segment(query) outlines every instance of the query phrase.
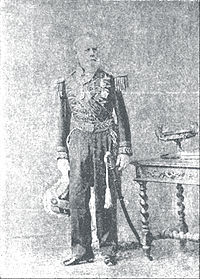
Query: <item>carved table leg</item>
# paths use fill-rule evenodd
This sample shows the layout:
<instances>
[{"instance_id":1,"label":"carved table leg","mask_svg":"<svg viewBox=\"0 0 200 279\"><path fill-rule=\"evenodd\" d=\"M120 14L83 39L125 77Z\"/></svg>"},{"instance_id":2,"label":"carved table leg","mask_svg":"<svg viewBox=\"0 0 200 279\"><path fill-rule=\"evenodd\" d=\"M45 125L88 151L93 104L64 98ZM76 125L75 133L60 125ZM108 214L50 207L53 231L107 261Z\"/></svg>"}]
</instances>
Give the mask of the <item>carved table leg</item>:
<instances>
[{"instance_id":1,"label":"carved table leg","mask_svg":"<svg viewBox=\"0 0 200 279\"><path fill-rule=\"evenodd\" d=\"M153 239L149 227L149 220L148 205L147 203L148 197L146 193L146 182L139 182L140 186L140 204L141 208L140 211L142 219L142 246L145 256L149 258L150 260L154 260L153 259L150 255L151 247L151 243Z\"/></svg>"},{"instance_id":2,"label":"carved table leg","mask_svg":"<svg viewBox=\"0 0 200 279\"><path fill-rule=\"evenodd\" d=\"M177 204L179 208L178 212L179 218L179 232L183 235L187 233L188 231L188 227L185 221L185 216L184 209L185 211L184 198L183 194L184 190L182 184L177 184L177 187L176 187L178 191L176 195L178 199ZM184 248L186 244L187 240L186 239L182 239L181 238L180 243L181 248Z\"/></svg>"}]
</instances>

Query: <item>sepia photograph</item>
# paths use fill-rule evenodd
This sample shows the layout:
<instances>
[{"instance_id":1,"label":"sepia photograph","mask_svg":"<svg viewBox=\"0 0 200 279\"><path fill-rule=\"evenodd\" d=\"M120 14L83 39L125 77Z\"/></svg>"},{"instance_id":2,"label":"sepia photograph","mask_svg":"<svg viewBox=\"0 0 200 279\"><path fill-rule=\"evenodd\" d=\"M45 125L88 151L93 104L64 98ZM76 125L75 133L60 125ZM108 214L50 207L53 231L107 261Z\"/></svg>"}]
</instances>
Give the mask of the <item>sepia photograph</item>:
<instances>
[{"instance_id":1,"label":"sepia photograph","mask_svg":"<svg viewBox=\"0 0 200 279\"><path fill-rule=\"evenodd\" d=\"M0 271L0 278L192 278L199 278L199 173L200 168L199 141L199 0L0 0L0 80Z\"/></svg>"}]
</instances>

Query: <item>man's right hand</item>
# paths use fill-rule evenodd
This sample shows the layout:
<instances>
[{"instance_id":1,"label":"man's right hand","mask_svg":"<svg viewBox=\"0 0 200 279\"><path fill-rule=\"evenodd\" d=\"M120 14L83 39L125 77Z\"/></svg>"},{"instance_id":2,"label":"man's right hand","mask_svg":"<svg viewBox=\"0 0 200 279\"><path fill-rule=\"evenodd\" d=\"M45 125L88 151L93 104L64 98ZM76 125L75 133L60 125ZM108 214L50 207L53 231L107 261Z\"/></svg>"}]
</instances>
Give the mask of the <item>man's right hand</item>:
<instances>
[{"instance_id":1,"label":"man's right hand","mask_svg":"<svg viewBox=\"0 0 200 279\"><path fill-rule=\"evenodd\" d=\"M68 159L64 158L59 158L57 161L57 166L62 175L62 180L67 181L69 180L69 173L70 167Z\"/></svg>"}]
</instances>

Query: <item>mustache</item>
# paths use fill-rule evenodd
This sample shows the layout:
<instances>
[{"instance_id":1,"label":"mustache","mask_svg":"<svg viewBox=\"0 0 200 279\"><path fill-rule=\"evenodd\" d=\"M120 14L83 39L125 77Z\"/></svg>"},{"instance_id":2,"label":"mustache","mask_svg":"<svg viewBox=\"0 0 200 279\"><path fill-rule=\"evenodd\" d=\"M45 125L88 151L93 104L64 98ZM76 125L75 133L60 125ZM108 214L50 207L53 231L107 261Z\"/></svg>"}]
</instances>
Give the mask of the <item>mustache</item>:
<instances>
[{"instance_id":1,"label":"mustache","mask_svg":"<svg viewBox=\"0 0 200 279\"><path fill-rule=\"evenodd\" d=\"M96 56L92 55L90 55L90 60L97 61L98 61L98 58Z\"/></svg>"}]
</instances>

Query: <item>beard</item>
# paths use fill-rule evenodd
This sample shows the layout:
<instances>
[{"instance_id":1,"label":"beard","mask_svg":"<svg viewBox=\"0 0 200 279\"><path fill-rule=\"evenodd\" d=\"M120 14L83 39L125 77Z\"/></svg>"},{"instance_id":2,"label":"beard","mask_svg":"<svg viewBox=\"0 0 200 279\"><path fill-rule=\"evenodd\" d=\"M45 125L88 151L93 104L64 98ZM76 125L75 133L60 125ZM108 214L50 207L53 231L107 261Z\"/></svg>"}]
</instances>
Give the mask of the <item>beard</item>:
<instances>
[{"instance_id":1,"label":"beard","mask_svg":"<svg viewBox=\"0 0 200 279\"><path fill-rule=\"evenodd\" d=\"M82 68L86 70L87 71L93 71L97 69L100 65L100 61L99 58L95 58L97 59L93 59L85 60L81 59L81 61L79 61L80 64Z\"/></svg>"}]
</instances>

